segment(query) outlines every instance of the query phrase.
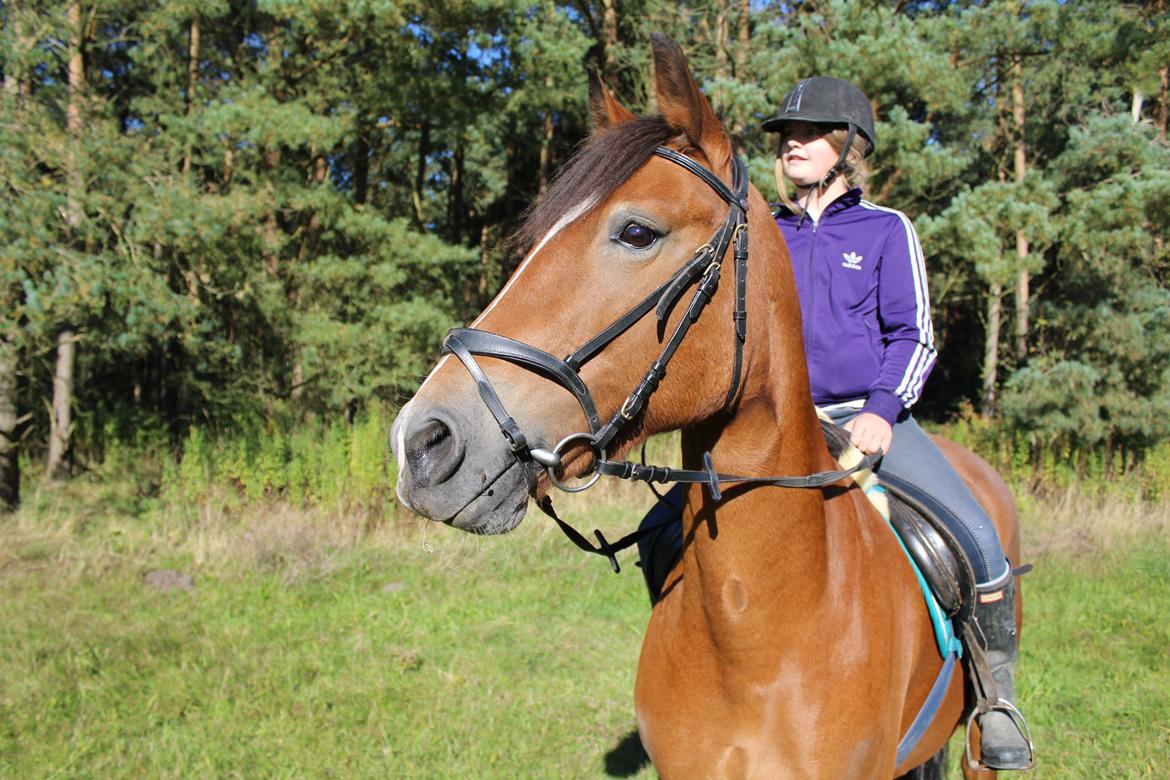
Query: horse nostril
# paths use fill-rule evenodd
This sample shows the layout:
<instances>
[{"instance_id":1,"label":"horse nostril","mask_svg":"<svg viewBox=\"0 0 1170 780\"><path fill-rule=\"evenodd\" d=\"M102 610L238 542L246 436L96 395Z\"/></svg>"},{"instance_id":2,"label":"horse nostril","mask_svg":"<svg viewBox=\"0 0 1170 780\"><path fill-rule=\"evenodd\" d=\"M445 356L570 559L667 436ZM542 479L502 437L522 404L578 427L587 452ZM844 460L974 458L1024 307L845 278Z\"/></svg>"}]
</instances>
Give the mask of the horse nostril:
<instances>
[{"instance_id":1,"label":"horse nostril","mask_svg":"<svg viewBox=\"0 0 1170 780\"><path fill-rule=\"evenodd\" d=\"M464 453L451 428L442 419L430 418L419 425L406 436L404 444L406 459L416 485L422 487L442 483L452 476L461 464Z\"/></svg>"}]
</instances>

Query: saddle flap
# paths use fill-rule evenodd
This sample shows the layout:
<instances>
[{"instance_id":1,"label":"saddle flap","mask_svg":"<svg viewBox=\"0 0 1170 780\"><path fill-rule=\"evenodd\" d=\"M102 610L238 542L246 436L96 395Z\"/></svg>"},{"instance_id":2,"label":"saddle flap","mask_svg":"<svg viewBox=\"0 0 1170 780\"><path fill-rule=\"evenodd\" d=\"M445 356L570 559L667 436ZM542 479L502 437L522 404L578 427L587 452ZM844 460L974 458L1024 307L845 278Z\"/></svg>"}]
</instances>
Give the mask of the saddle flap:
<instances>
[{"instance_id":1,"label":"saddle flap","mask_svg":"<svg viewBox=\"0 0 1170 780\"><path fill-rule=\"evenodd\" d=\"M954 621L956 633L971 619L976 601L976 579L973 568L958 540L929 505L929 499L914 494L898 481L887 476L882 481L891 497L891 524L916 562L947 615Z\"/></svg>"}]
</instances>

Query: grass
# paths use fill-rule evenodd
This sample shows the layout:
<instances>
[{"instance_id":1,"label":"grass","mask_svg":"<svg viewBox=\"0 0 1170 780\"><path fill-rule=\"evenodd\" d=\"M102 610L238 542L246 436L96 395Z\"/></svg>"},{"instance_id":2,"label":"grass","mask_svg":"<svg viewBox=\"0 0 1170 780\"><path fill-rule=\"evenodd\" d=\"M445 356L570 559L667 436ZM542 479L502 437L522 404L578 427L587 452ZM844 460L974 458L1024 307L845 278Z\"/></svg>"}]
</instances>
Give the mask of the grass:
<instances>
[{"instance_id":1,"label":"grass","mask_svg":"<svg viewBox=\"0 0 1170 780\"><path fill-rule=\"evenodd\" d=\"M512 536L481 539L408 519L335 507L325 510L212 495L195 504L171 504L138 481L95 474L63 489L26 489L26 508L0 521L0 774L15 778L263 777L530 778L654 777L633 740L633 678L648 609L640 577L627 556L622 576L614 577L601 559L580 554L535 514ZM1041 751L1035 778L1170 777L1170 627L1170 509L1069 493L1025 500L1025 547L1037 569L1024 580L1028 602L1020 690ZM612 536L633 524L650 497L620 486L561 504L562 513L598 524ZM146 572L173 568L195 576L195 590L159 592L143 584Z\"/></svg>"}]
</instances>

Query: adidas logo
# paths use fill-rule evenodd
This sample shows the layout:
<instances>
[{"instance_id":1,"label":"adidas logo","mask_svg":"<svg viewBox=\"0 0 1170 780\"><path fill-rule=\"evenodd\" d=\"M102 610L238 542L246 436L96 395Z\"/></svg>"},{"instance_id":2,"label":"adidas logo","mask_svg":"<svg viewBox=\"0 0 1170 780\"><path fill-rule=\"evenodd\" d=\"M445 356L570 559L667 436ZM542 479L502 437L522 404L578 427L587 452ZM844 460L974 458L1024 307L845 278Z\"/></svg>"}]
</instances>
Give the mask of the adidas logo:
<instances>
[{"instance_id":1,"label":"adidas logo","mask_svg":"<svg viewBox=\"0 0 1170 780\"><path fill-rule=\"evenodd\" d=\"M853 252L846 253L843 253L844 262L842 263L843 267L855 270L861 270L861 262L863 257Z\"/></svg>"}]
</instances>

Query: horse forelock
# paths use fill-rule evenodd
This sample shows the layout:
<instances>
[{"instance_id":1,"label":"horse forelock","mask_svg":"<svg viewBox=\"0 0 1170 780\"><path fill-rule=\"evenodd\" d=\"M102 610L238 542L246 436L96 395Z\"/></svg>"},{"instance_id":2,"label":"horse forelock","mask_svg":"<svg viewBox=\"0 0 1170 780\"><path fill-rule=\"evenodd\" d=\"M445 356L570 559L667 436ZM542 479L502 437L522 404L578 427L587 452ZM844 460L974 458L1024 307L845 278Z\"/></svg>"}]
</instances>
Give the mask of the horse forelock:
<instances>
[{"instance_id":1,"label":"horse forelock","mask_svg":"<svg viewBox=\"0 0 1170 780\"><path fill-rule=\"evenodd\" d=\"M525 254L554 228L565 215L582 203L601 204L646 163L656 148L679 136L679 132L660 117L645 117L616 124L595 134L575 153L554 178L545 194L531 209L521 225L509 240L510 249Z\"/></svg>"}]
</instances>

